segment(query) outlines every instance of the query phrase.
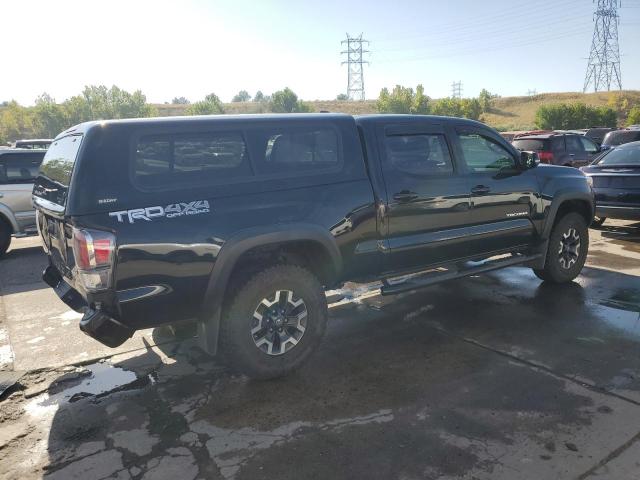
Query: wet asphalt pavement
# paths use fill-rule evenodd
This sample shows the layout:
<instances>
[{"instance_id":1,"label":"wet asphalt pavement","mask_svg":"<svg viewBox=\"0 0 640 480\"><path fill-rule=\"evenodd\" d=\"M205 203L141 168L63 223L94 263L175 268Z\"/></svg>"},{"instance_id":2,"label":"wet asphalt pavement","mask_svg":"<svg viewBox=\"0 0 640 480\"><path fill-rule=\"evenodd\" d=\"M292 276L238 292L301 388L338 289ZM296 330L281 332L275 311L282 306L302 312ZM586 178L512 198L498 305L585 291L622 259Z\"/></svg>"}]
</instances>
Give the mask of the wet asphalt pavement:
<instances>
[{"instance_id":1,"label":"wet asphalt pavement","mask_svg":"<svg viewBox=\"0 0 640 480\"><path fill-rule=\"evenodd\" d=\"M142 332L114 352L85 337L77 328L77 318L37 279L45 259L34 239L22 239L0 264L0 369L26 372L18 385L0 398L0 478L235 479L457 479L639 479L640 471L640 223L609 222L602 231L592 230L592 248L587 267L575 283L563 286L544 285L526 268L514 268L386 298L367 288L342 292L347 297L331 305L329 326L323 346L300 371L277 381L255 382L233 375L195 348L193 338L177 338L165 329Z\"/></svg>"}]
</instances>

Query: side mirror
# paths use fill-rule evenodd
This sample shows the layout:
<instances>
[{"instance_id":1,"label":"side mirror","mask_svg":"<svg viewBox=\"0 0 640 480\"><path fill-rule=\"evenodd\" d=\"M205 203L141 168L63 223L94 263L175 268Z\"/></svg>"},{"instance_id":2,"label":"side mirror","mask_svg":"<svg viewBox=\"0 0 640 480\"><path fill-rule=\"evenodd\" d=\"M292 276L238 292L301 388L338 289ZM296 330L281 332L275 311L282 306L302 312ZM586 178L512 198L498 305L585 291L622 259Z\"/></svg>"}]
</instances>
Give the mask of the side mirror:
<instances>
[{"instance_id":1,"label":"side mirror","mask_svg":"<svg viewBox=\"0 0 640 480\"><path fill-rule=\"evenodd\" d=\"M526 169L530 169L536 167L540 162L539 156L536 152L526 151L521 151L521 163Z\"/></svg>"}]
</instances>

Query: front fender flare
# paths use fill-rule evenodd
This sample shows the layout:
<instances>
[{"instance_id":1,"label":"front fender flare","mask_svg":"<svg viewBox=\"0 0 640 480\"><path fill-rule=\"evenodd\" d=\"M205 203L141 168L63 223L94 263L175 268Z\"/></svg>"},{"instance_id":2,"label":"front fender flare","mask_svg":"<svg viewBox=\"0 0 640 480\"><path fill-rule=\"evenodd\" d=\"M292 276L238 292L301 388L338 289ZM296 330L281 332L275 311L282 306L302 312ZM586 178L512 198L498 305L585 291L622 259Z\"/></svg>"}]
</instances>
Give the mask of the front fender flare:
<instances>
[{"instance_id":1,"label":"front fender flare","mask_svg":"<svg viewBox=\"0 0 640 480\"><path fill-rule=\"evenodd\" d=\"M559 209L562 204L567 201L584 201L590 206L591 216L592 218L595 213L595 203L593 193L573 190L568 190L564 191L560 191L554 194L552 201L548 208L542 235L543 239L548 240Z\"/></svg>"},{"instance_id":2,"label":"front fender flare","mask_svg":"<svg viewBox=\"0 0 640 480\"><path fill-rule=\"evenodd\" d=\"M339 275L342 269L342 258L334 238L328 231L317 225L297 224L284 224L272 226L252 228L243 231L232 237L224 243L217 257L208 282L198 323L198 336L200 345L207 353L214 355L217 351L219 331L222 312L222 306L227 285L236 264L240 257L249 250L258 247L298 241L311 241L319 243L329 254L335 274Z\"/></svg>"}]
</instances>

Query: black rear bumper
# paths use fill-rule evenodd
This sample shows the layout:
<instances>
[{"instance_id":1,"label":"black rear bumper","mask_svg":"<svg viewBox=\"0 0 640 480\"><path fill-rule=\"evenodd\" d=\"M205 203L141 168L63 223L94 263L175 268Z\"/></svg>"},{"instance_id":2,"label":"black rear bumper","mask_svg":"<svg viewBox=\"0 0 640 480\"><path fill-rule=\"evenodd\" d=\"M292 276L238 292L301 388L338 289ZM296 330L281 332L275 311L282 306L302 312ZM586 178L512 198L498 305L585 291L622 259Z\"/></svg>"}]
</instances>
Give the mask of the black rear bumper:
<instances>
[{"instance_id":1,"label":"black rear bumper","mask_svg":"<svg viewBox=\"0 0 640 480\"><path fill-rule=\"evenodd\" d=\"M99 309L92 309L82 295L65 281L56 268L51 265L44 270L42 277L45 282L52 287L61 300L73 310L84 314L79 325L80 329L86 334L102 343L110 347L117 347L133 335L134 330L111 317Z\"/></svg>"}]
</instances>

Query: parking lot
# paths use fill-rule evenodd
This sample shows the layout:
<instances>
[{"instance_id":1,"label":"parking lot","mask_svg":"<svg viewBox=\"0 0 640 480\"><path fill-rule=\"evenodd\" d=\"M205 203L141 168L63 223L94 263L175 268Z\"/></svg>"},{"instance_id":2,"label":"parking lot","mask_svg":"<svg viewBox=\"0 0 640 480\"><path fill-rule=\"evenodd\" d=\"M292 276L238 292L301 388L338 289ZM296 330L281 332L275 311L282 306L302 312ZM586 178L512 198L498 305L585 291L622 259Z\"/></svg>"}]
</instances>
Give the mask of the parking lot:
<instances>
[{"instance_id":1,"label":"parking lot","mask_svg":"<svg viewBox=\"0 0 640 480\"><path fill-rule=\"evenodd\" d=\"M197 350L187 332L177 336L166 329L140 332L115 351L102 346L77 330L79 315L68 310L38 277L46 260L36 238L19 239L0 265L0 358L3 370L25 373L0 402L0 478L234 479L255 478L480 479L638 479L640 462L640 223L610 221L600 230L591 230L591 247L587 266L576 282L562 286L542 284L527 268L512 268L401 295L382 297L370 286L333 293L329 327L322 347L302 369L279 381L257 382L233 375Z\"/></svg>"}]
</instances>

